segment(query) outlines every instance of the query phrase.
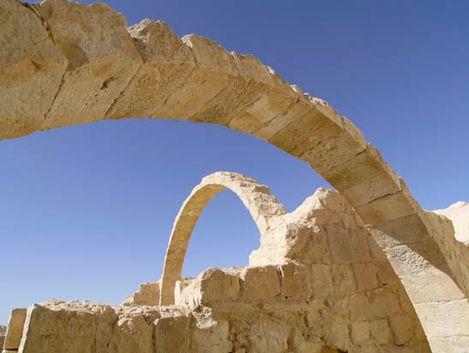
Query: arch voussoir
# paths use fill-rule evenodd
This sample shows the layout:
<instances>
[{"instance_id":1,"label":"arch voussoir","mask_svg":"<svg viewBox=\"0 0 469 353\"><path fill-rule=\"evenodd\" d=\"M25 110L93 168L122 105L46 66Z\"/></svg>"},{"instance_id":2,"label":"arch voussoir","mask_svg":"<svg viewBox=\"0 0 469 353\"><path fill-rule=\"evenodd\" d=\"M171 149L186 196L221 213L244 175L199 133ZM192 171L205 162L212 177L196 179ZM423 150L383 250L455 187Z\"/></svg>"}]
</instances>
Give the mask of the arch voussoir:
<instances>
[{"instance_id":1,"label":"arch voussoir","mask_svg":"<svg viewBox=\"0 0 469 353\"><path fill-rule=\"evenodd\" d=\"M218 124L253 135L308 163L343 195L366 223L383 234L380 243L404 283L411 299L418 297L419 288L414 287L416 274L446 283L457 283L465 293L469 293L468 283L462 279L458 265L438 244L445 238L426 216L405 185L374 147L369 145L359 130L346 118L342 117L328 104L283 81L271 68L264 65L255 57L231 53L215 42L196 35L189 35L180 39L163 23L146 20L127 29L123 16L104 4L85 5L64 0L46 0L38 4L23 4L15 0L2 0L0 4L0 42L5 43L0 50L0 139L17 138L33 132L109 119L139 117L170 118ZM452 297L445 293L443 285L433 290L435 298ZM188 230L194 219L189 217L186 226ZM414 255L416 261L406 261ZM400 250L405 251L405 255L398 255Z\"/></svg>"}]
</instances>

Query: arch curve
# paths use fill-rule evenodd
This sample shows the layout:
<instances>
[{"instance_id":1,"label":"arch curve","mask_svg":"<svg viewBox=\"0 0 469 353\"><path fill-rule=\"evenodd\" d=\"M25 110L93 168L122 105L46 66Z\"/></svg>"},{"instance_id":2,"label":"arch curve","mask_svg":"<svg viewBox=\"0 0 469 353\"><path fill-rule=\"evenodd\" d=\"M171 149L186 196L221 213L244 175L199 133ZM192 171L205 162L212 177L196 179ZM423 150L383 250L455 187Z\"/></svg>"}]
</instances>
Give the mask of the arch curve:
<instances>
[{"instance_id":1,"label":"arch curve","mask_svg":"<svg viewBox=\"0 0 469 353\"><path fill-rule=\"evenodd\" d=\"M265 233L270 226L272 218L286 213L284 208L269 191L268 187L260 184L256 181L241 174L228 172L217 172L203 178L201 182L192 191L181 207L175 219L164 262L160 294L160 305L169 305L174 304L174 289L176 281L180 279L184 260L191 234L205 206L221 191L228 189L235 193L246 207L257 226L261 234Z\"/></svg>"},{"instance_id":2,"label":"arch curve","mask_svg":"<svg viewBox=\"0 0 469 353\"><path fill-rule=\"evenodd\" d=\"M374 229L377 240L421 315L429 318L428 322L447 321L457 322L461 311L468 308L463 291L469 293L469 282L463 280L457 261L442 252L437 240L443 242L446 236L436 228L409 191L405 183L384 160L376 148L368 144L363 135L349 119L340 115L329 104L302 91L298 86L288 84L272 69L253 56L229 52L217 43L198 35L187 35L180 40L165 23L146 20L128 28L123 16L104 4L86 5L65 0L46 0L40 3L25 4L15 0L1 0L0 5L0 41L3 45L0 54L0 139L17 138L34 132L104 120L137 117L168 118L217 124L255 136L306 162L340 192L355 209L363 221ZM433 304L439 302L455 302L462 303L452 311ZM450 341L435 332L435 345L442 340ZM421 287L433 285L431 292Z\"/></svg>"}]
</instances>

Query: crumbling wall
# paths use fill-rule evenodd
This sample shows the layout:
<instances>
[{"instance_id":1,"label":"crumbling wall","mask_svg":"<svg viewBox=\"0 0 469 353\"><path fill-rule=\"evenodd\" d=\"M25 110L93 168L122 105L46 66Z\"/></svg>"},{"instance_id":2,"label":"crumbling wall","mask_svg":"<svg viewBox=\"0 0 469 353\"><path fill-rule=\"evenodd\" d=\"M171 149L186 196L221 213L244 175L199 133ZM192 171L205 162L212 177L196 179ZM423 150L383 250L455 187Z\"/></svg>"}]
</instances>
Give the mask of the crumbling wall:
<instances>
[{"instance_id":1,"label":"crumbling wall","mask_svg":"<svg viewBox=\"0 0 469 353\"><path fill-rule=\"evenodd\" d=\"M382 158L378 150L369 144L350 120L338 114L329 104L304 92L298 86L285 83L273 70L252 56L230 52L211 40L195 35L188 35L180 39L164 23L147 20L127 28L123 16L104 4L85 5L64 0L48 0L34 4L24 4L15 0L1 0L0 5L0 41L3 45L0 49L0 139L20 137L33 132L103 120L136 117L169 118L218 124L253 135L306 162L341 193L368 228L406 290L436 350L446 346L456 351L467 339L467 333L449 327L465 328L467 302L461 289L467 289L467 272L451 257L454 253L463 258L466 248L457 245L457 253L440 240L445 238L444 227L434 227L409 191L405 183ZM253 263L262 261L253 254Z\"/></svg>"}]
</instances>

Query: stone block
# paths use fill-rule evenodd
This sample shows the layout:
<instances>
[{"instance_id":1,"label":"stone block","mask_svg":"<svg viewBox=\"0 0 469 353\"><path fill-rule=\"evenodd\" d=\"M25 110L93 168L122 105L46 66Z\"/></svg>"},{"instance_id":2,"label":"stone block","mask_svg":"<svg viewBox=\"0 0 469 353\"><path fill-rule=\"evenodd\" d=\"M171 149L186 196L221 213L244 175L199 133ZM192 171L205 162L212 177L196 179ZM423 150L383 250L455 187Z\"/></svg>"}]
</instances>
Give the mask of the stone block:
<instances>
[{"instance_id":1,"label":"stone block","mask_svg":"<svg viewBox=\"0 0 469 353\"><path fill-rule=\"evenodd\" d=\"M308 276L308 270L306 266L305 266L292 263L279 266L280 271L282 276L281 279L281 295L284 299L289 300L304 300L308 299L311 295L311 289Z\"/></svg>"},{"instance_id":2,"label":"stone block","mask_svg":"<svg viewBox=\"0 0 469 353\"><path fill-rule=\"evenodd\" d=\"M140 67L142 60L134 44L127 31L127 25L124 17L105 4L95 3L88 6L80 3L63 0L46 0L40 3L31 5L44 22L57 48L64 54L68 61L68 65L59 90L50 109L46 114L41 128L45 129L75 125L101 120L105 117L107 111L125 88Z\"/></svg>"},{"instance_id":3,"label":"stone block","mask_svg":"<svg viewBox=\"0 0 469 353\"><path fill-rule=\"evenodd\" d=\"M361 322L356 322L352 323L351 328L351 337L353 342L358 345L362 345L364 343L368 342L370 337L370 323L367 321L359 321Z\"/></svg>"},{"instance_id":4,"label":"stone block","mask_svg":"<svg viewBox=\"0 0 469 353\"><path fill-rule=\"evenodd\" d=\"M237 301L240 297L240 281L239 277L227 273L217 268L210 268L202 273L185 288L186 293L193 292L190 296L192 300L191 306L208 305L223 302L232 302Z\"/></svg>"},{"instance_id":5,"label":"stone block","mask_svg":"<svg viewBox=\"0 0 469 353\"><path fill-rule=\"evenodd\" d=\"M399 346L403 345L414 337L413 327L414 323L413 323L412 319L407 316L397 315L399 316L391 316L389 319L389 324L391 328L393 336L394 344Z\"/></svg>"},{"instance_id":6,"label":"stone block","mask_svg":"<svg viewBox=\"0 0 469 353\"><path fill-rule=\"evenodd\" d=\"M195 66L188 79L176 87L161 106L156 108L152 115L157 117L187 119L194 117L193 121L209 121L209 117L197 115L199 112L203 112L206 108L209 102L229 86L233 79L239 74L233 58L227 50L217 43L209 39L195 35L186 35L182 39L185 44L190 48L195 61ZM220 119L219 123L228 123ZM215 117L212 122L216 122Z\"/></svg>"},{"instance_id":7,"label":"stone block","mask_svg":"<svg viewBox=\"0 0 469 353\"><path fill-rule=\"evenodd\" d=\"M190 342L190 331L191 319L186 316L169 316L167 317L162 317L156 320L155 321L155 353L168 353L173 352L188 353Z\"/></svg>"},{"instance_id":8,"label":"stone block","mask_svg":"<svg viewBox=\"0 0 469 353\"><path fill-rule=\"evenodd\" d=\"M352 264L353 269L356 281L357 281L358 287L359 290L364 291L372 290L378 287L378 278L377 280L378 267L372 263L356 263Z\"/></svg>"},{"instance_id":9,"label":"stone block","mask_svg":"<svg viewBox=\"0 0 469 353\"><path fill-rule=\"evenodd\" d=\"M3 347L6 350L17 350L20 346L20 342L22 337L27 313L27 309L22 308L18 308L12 310L6 333L4 342Z\"/></svg>"},{"instance_id":10,"label":"stone block","mask_svg":"<svg viewBox=\"0 0 469 353\"><path fill-rule=\"evenodd\" d=\"M372 305L373 316L377 318L382 318L399 314L403 311L402 310L399 304L399 298L391 290L383 288L378 288L372 293L370 297L370 301Z\"/></svg>"},{"instance_id":11,"label":"stone block","mask_svg":"<svg viewBox=\"0 0 469 353\"><path fill-rule=\"evenodd\" d=\"M331 264L331 270L334 286L334 295L351 295L357 291L357 285L354 276L351 264Z\"/></svg>"},{"instance_id":12,"label":"stone block","mask_svg":"<svg viewBox=\"0 0 469 353\"><path fill-rule=\"evenodd\" d=\"M275 266L264 266L262 267L251 267L247 268L242 272L241 276L243 287L242 300L251 301L268 301L280 294L280 288L279 275Z\"/></svg>"},{"instance_id":13,"label":"stone block","mask_svg":"<svg viewBox=\"0 0 469 353\"><path fill-rule=\"evenodd\" d=\"M348 310L350 311L350 320L354 322L361 321L368 321L373 317L372 306L367 296L362 294L354 294L349 299L349 306Z\"/></svg>"},{"instance_id":14,"label":"stone block","mask_svg":"<svg viewBox=\"0 0 469 353\"><path fill-rule=\"evenodd\" d=\"M214 322L209 325L203 325L200 327L193 328L191 338L189 352L194 353L204 352L205 353L231 353L233 345L229 338L229 325L227 321L217 321L219 322Z\"/></svg>"},{"instance_id":15,"label":"stone block","mask_svg":"<svg viewBox=\"0 0 469 353\"><path fill-rule=\"evenodd\" d=\"M327 297L334 291L333 282L331 271L329 265L317 264L313 264L309 266L309 275L312 293L313 297Z\"/></svg>"},{"instance_id":16,"label":"stone block","mask_svg":"<svg viewBox=\"0 0 469 353\"><path fill-rule=\"evenodd\" d=\"M375 320L370 322L370 327L371 337L377 342L382 345L388 344L392 344L393 340L392 332L391 332L387 319L378 319L380 320Z\"/></svg>"},{"instance_id":17,"label":"stone block","mask_svg":"<svg viewBox=\"0 0 469 353\"><path fill-rule=\"evenodd\" d=\"M17 0L1 0L0 5L0 21L1 25L0 38L1 47L0 52L0 139L19 137L38 130L47 112L51 107L54 97L58 90L68 63L64 55L57 49L40 20L32 10Z\"/></svg>"},{"instance_id":18,"label":"stone block","mask_svg":"<svg viewBox=\"0 0 469 353\"><path fill-rule=\"evenodd\" d=\"M195 62L190 47L174 34L167 24L163 22L146 19L135 25L131 26L128 30L143 60L141 68L107 113L108 118L121 118L151 116L157 116L162 113L159 111L169 97L182 85L189 79L195 67Z\"/></svg>"}]
</instances>

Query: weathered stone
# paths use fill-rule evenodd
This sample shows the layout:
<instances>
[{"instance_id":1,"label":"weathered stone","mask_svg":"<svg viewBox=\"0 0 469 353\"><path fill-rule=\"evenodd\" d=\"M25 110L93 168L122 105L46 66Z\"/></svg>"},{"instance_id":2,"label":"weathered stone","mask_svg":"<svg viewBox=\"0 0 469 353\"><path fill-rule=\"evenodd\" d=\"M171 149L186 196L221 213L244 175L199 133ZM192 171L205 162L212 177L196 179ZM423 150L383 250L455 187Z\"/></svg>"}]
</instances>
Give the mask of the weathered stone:
<instances>
[{"instance_id":1,"label":"weathered stone","mask_svg":"<svg viewBox=\"0 0 469 353\"><path fill-rule=\"evenodd\" d=\"M20 347L20 343L23 333L23 329L25 324L26 316L26 309L22 308L17 309L12 310L8 326L6 333L4 342L3 347L6 350L16 350Z\"/></svg>"},{"instance_id":2,"label":"weathered stone","mask_svg":"<svg viewBox=\"0 0 469 353\"><path fill-rule=\"evenodd\" d=\"M389 318L389 323L393 334L394 344L400 346L404 345L407 342L412 338L414 334L413 329L413 322L409 317L405 316L393 316Z\"/></svg>"},{"instance_id":3,"label":"weathered stone","mask_svg":"<svg viewBox=\"0 0 469 353\"><path fill-rule=\"evenodd\" d=\"M274 266L266 266L264 267L256 267L246 268L241 275L243 290L241 299L249 301L251 300L255 301L268 300L273 298L280 294L280 288L279 277L277 270Z\"/></svg>"},{"instance_id":4,"label":"weathered stone","mask_svg":"<svg viewBox=\"0 0 469 353\"><path fill-rule=\"evenodd\" d=\"M139 290L125 300L122 305L126 306L135 305L148 305L155 306L159 304L160 290L160 286L159 282L150 282L146 283L140 284Z\"/></svg>"},{"instance_id":5,"label":"weathered stone","mask_svg":"<svg viewBox=\"0 0 469 353\"><path fill-rule=\"evenodd\" d=\"M143 64L128 86L115 102L106 115L110 118L120 118L152 116L165 104L165 100L181 85L189 78L195 67L195 62L190 47L175 35L169 27L163 22L145 19L138 24L129 27L129 32L143 60Z\"/></svg>"},{"instance_id":6,"label":"weathered stone","mask_svg":"<svg viewBox=\"0 0 469 353\"><path fill-rule=\"evenodd\" d=\"M31 9L15 0L5 0L0 2L0 41L1 45L0 54L0 139L17 137L29 134L39 129L46 113L50 108L68 63L63 54L57 49L40 20Z\"/></svg>"},{"instance_id":7,"label":"weathered stone","mask_svg":"<svg viewBox=\"0 0 469 353\"><path fill-rule=\"evenodd\" d=\"M307 267L303 266L299 266L294 264L288 264L280 266L281 276L281 295L284 299L291 300L303 300L308 299L311 294L311 289L308 276L308 271Z\"/></svg>"},{"instance_id":8,"label":"weathered stone","mask_svg":"<svg viewBox=\"0 0 469 353\"><path fill-rule=\"evenodd\" d=\"M190 234L202 209L213 196L228 186L239 195L261 232L261 246L251 257L251 263L281 265L281 292L294 301L244 303L236 312L247 327L254 327L252 320L256 320L280 337L274 347L263 337L251 346L241 343L235 351L289 349L316 350L327 345L350 351L358 349L348 335L352 316L368 322L356 307L355 298L369 298L374 322L369 341L360 346L362 352L377 352L380 345L390 352L428 351L425 340L416 324L416 338L410 338L401 348L389 339L384 322L404 313L418 322L409 302L401 301L405 290L416 306L422 326L431 333L435 319L448 336L429 334L431 344L440 348L443 341L456 351L463 342L447 328L465 321L467 306L460 288L469 289L468 246L453 235L450 222L423 211L413 198L406 185L348 119L340 116L329 104L285 83L271 70L254 57L230 53L209 39L193 35L178 40L165 25L146 21L127 30L123 17L101 3L87 6L62 0L46 0L40 4L24 5L14 0L5 0L0 5L2 49L0 53L0 107L0 138L17 137L39 130L101 120L106 117L119 118L144 114L157 118L172 118L215 123L253 134L308 163L342 193L350 203L313 196L314 207L307 202L289 215L265 188L252 180L225 174L204 182L186 202L176 223L162 281L162 304L174 303L174 286L179 277ZM112 335L140 335L146 341L155 315L124 311L141 309L136 307L115 309L92 305L82 308L75 304L56 303L32 308L27 320L28 336L24 341L25 350L46 350L38 341L50 341L49 349L65 352L83 341L83 352L104 350ZM207 315L228 315L240 299L239 273L216 271L191 282L179 291L186 293L184 302L193 303L183 308L199 316L216 305L218 311ZM329 288L314 287L315 278L309 272L301 288L302 270L312 265L328 266L332 277L332 292L327 299L312 296L309 279L317 292L328 292ZM320 311L323 336L317 337L303 330L305 311ZM148 350L147 346L126 338L122 341L114 337L115 350ZM379 265L377 275L380 288L375 288L373 271L360 271L358 266ZM65 343L57 339L65 321L72 332ZM123 324L114 332L108 325L110 316ZM364 222L375 237L374 242L367 238ZM44 318L54 323L36 331ZM223 300L213 291L226 287ZM242 341L248 342L249 330L244 328ZM430 282L433 290L422 291ZM203 303L203 294L212 301ZM397 275L392 279L390 265ZM233 322L227 317L219 322ZM266 320L261 315L274 315Z\"/></svg>"},{"instance_id":9,"label":"weathered stone","mask_svg":"<svg viewBox=\"0 0 469 353\"><path fill-rule=\"evenodd\" d=\"M77 125L103 119L107 111L125 88L133 77L140 66L142 60L130 37L127 32L127 27L124 17L106 5L97 3L87 6L83 4L62 0L46 0L38 4L31 5L44 22L56 47L64 54L68 61L68 65L59 90L50 109L45 116L45 120L41 125L41 129L47 129L57 126Z\"/></svg>"}]
</instances>

